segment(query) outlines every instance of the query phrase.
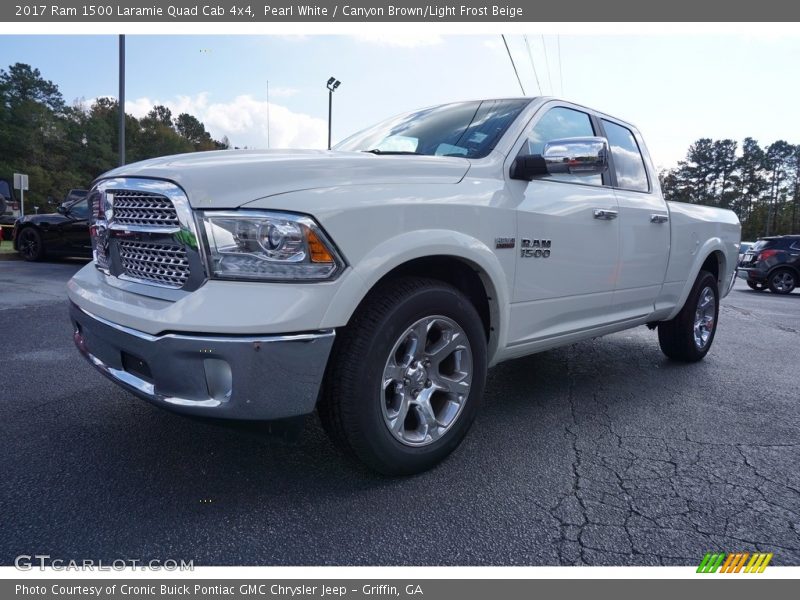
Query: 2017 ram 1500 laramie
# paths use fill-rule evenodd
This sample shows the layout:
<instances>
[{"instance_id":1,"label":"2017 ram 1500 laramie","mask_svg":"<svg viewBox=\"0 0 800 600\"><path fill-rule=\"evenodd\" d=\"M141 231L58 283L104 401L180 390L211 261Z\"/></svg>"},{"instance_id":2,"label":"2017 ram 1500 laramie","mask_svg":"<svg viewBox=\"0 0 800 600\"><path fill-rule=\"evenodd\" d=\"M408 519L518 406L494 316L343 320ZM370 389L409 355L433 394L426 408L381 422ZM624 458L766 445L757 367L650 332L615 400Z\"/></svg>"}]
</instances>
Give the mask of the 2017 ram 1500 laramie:
<instances>
[{"instance_id":1,"label":"2017 ram 1500 laramie","mask_svg":"<svg viewBox=\"0 0 800 600\"><path fill-rule=\"evenodd\" d=\"M121 167L99 177L92 189L94 263L80 270L68 284L75 344L90 363L119 385L157 405L187 414L247 420L272 420L311 413L316 408L327 431L345 449L378 471L390 474L414 473L433 466L456 448L476 416L489 367L499 362L644 324L657 328L660 347L667 356L678 361L698 361L711 349L721 300L734 281L740 225L732 211L664 201L650 156L638 131L630 124L582 106L551 98L516 98L452 103L400 115L356 134L329 151L219 151L159 158Z\"/></svg>"}]
</instances>

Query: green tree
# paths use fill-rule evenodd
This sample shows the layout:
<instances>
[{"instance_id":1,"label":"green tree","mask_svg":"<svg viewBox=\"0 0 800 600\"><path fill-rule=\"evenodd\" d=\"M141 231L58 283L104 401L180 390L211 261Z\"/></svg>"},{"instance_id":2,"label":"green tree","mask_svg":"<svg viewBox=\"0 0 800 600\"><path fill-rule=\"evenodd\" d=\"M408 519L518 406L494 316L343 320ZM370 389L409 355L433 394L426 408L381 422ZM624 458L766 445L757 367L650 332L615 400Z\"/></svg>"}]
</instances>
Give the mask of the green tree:
<instances>
[{"instance_id":1,"label":"green tree","mask_svg":"<svg viewBox=\"0 0 800 600\"><path fill-rule=\"evenodd\" d=\"M98 98L88 107L83 103L66 106L56 84L44 78L39 70L25 64L17 63L0 72L0 177L9 178L13 172L28 173L30 180L30 190L26 195L26 211L38 206L43 210L51 211L55 208L47 202L48 197L59 202L70 188L86 188L99 175L118 165L118 102L109 98ZM142 120L126 114L126 156L129 162L170 154L228 147L227 140L215 141L206 131L202 123L188 114L182 120L192 124L197 139L191 140L177 130L170 109L158 104Z\"/></svg>"}]
</instances>

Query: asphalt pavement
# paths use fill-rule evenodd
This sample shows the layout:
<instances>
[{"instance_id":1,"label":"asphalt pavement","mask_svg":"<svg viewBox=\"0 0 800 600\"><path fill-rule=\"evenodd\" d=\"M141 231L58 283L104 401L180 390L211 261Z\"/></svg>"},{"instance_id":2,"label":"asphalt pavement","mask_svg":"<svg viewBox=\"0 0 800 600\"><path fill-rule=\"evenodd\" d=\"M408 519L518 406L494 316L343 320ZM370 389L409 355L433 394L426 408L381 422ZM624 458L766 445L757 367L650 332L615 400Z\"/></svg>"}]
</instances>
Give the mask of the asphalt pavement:
<instances>
[{"instance_id":1,"label":"asphalt pavement","mask_svg":"<svg viewBox=\"0 0 800 600\"><path fill-rule=\"evenodd\" d=\"M800 400L798 390L800 339L800 293L784 296L753 292L740 282L723 303L715 345L704 361L690 365L671 363L659 352L656 334L643 327L506 363L491 370L482 410L464 443L453 456L432 471L412 478L388 479L374 475L339 455L311 416L300 439L292 443L177 416L154 407L115 387L84 362L73 347L63 285L83 262L31 263L4 261L0 263L0 441L3 452L0 480L0 564L12 564L18 554L45 554L64 559L174 559L221 565L696 565L708 551L774 551L773 564L800 564Z\"/></svg>"}]
</instances>

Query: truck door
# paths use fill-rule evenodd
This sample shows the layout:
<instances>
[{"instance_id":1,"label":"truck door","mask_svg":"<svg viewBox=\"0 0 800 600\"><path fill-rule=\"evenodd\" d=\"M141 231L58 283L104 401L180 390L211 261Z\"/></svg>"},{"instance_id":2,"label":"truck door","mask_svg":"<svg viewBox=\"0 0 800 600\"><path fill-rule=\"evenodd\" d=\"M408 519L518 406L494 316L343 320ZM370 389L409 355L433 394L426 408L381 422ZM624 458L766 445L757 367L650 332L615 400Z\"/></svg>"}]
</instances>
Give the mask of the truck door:
<instances>
[{"instance_id":1,"label":"truck door","mask_svg":"<svg viewBox=\"0 0 800 600\"><path fill-rule=\"evenodd\" d=\"M89 255L91 252L91 239L89 231L89 227L90 211L87 198L74 203L70 206L67 215L69 220L61 224L60 227L65 243L65 248L83 255Z\"/></svg>"},{"instance_id":2,"label":"truck door","mask_svg":"<svg viewBox=\"0 0 800 600\"><path fill-rule=\"evenodd\" d=\"M618 206L610 178L608 173L601 176L548 175L529 182L510 180L511 195L518 198L516 261L517 265L509 332L509 344L526 344L573 332L585 331L608 322L616 280L619 236ZM548 141L572 137L599 136L595 119L578 108L553 103L539 112L532 122L521 146L516 146L511 154L540 154Z\"/></svg>"},{"instance_id":3,"label":"truck door","mask_svg":"<svg viewBox=\"0 0 800 600\"><path fill-rule=\"evenodd\" d=\"M652 313L665 277L670 251L670 228L668 208L655 183L656 174L648 171L650 160L640 136L633 128L603 117L599 122L609 143L611 168L619 210L620 246L620 265L614 297L614 319L636 318Z\"/></svg>"}]
</instances>

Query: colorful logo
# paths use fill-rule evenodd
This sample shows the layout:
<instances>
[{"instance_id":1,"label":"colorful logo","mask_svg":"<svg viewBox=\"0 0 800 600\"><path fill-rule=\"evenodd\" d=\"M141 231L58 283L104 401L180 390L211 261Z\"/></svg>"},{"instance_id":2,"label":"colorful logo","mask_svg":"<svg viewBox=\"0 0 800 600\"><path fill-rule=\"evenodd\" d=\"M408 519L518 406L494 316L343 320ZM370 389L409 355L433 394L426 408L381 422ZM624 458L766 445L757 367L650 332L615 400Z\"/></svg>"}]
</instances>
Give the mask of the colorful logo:
<instances>
[{"instance_id":1,"label":"colorful logo","mask_svg":"<svg viewBox=\"0 0 800 600\"><path fill-rule=\"evenodd\" d=\"M748 573L763 573L773 556L773 553L745 553L706 553L696 572L701 573L737 573L741 572Z\"/></svg>"}]
</instances>

